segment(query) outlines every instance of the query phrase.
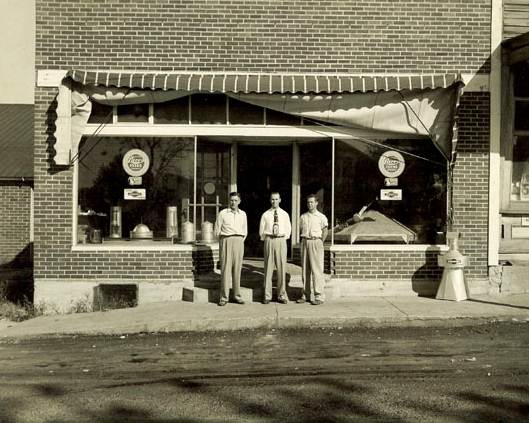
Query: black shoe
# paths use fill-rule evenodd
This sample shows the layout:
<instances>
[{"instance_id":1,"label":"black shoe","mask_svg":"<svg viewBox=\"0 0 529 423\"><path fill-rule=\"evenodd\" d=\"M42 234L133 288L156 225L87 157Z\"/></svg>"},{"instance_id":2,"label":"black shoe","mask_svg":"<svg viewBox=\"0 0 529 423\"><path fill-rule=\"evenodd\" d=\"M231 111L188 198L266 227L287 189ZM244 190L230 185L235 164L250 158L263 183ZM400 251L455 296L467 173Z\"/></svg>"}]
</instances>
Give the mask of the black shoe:
<instances>
[{"instance_id":1,"label":"black shoe","mask_svg":"<svg viewBox=\"0 0 529 423\"><path fill-rule=\"evenodd\" d=\"M262 304L269 304L270 302L271 301L266 299L262 301Z\"/></svg>"},{"instance_id":2,"label":"black shoe","mask_svg":"<svg viewBox=\"0 0 529 423\"><path fill-rule=\"evenodd\" d=\"M218 306L225 306L227 303L227 301L221 300L220 300L218 304Z\"/></svg>"},{"instance_id":3,"label":"black shoe","mask_svg":"<svg viewBox=\"0 0 529 423\"><path fill-rule=\"evenodd\" d=\"M279 298L278 301L278 303L283 304L287 304L288 302L288 300L284 298Z\"/></svg>"}]
</instances>

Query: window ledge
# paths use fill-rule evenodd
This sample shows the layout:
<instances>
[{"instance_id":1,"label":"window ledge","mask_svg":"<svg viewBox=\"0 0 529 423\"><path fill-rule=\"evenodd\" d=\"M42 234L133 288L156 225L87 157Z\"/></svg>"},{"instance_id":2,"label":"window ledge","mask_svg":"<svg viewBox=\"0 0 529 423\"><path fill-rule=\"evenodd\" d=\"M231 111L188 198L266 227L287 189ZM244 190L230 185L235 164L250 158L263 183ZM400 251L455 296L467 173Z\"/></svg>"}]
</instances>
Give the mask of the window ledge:
<instances>
[{"instance_id":1,"label":"window ledge","mask_svg":"<svg viewBox=\"0 0 529 423\"><path fill-rule=\"evenodd\" d=\"M218 250L219 247L217 242L209 244L173 244L169 242L145 240L136 241L113 241L108 243L90 244L77 244L72 246L71 251L186 251L209 250Z\"/></svg>"},{"instance_id":2,"label":"window ledge","mask_svg":"<svg viewBox=\"0 0 529 423\"><path fill-rule=\"evenodd\" d=\"M404 251L427 252L443 252L448 251L448 246L443 244L436 245L434 244L359 244L355 245L341 244L336 244L334 245L330 245L325 248L331 251Z\"/></svg>"}]
</instances>

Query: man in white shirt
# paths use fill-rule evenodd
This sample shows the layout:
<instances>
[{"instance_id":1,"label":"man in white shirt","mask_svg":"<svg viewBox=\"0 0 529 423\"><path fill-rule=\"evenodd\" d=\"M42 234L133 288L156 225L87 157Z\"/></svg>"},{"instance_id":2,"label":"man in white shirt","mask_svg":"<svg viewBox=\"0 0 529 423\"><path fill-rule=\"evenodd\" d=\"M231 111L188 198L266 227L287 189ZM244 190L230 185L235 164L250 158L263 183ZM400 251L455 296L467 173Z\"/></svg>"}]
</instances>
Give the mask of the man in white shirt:
<instances>
[{"instance_id":1,"label":"man in white shirt","mask_svg":"<svg viewBox=\"0 0 529 423\"><path fill-rule=\"evenodd\" d=\"M288 298L286 288L286 271L287 249L287 240L291 235L291 223L288 213L279 207L281 201L280 194L276 192L272 192L270 198L271 208L263 213L260 222L259 233L260 237L264 242L264 270L265 274L264 283L264 291L263 304L268 304L272 298L272 279L274 268L277 268L277 292L278 302L282 304L288 304Z\"/></svg>"},{"instance_id":2,"label":"man in white shirt","mask_svg":"<svg viewBox=\"0 0 529 423\"><path fill-rule=\"evenodd\" d=\"M295 302L302 303L309 301L314 305L321 305L325 300L325 295L324 291L325 281L323 272L324 260L324 252L323 243L327 236L328 232L328 221L325 215L317 210L318 201L316 196L312 194L307 197L307 205L308 211L301 216L300 221L300 234L302 241L301 257L302 265L303 295Z\"/></svg>"},{"instance_id":3,"label":"man in white shirt","mask_svg":"<svg viewBox=\"0 0 529 423\"><path fill-rule=\"evenodd\" d=\"M215 225L215 232L219 240L219 255L221 266L221 286L220 299L218 305L223 306L227 304L229 300L230 286L231 284L234 303L245 304L240 295L240 280L244 251L244 241L247 236L247 220L246 213L238 208L241 200L239 192L232 192L229 196L229 208L224 209L218 214Z\"/></svg>"}]
</instances>

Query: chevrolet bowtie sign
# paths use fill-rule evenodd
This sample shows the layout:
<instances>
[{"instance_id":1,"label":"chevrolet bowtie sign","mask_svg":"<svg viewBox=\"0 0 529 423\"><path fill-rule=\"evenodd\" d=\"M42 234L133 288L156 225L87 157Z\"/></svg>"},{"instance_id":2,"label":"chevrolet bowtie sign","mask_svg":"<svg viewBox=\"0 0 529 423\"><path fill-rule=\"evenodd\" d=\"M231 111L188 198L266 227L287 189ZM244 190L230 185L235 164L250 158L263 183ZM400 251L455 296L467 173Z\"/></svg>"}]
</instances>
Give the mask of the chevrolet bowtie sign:
<instances>
[{"instance_id":1,"label":"chevrolet bowtie sign","mask_svg":"<svg viewBox=\"0 0 529 423\"><path fill-rule=\"evenodd\" d=\"M402 190L400 189L381 189L380 192L380 200L392 200L396 201L398 200L402 200Z\"/></svg>"},{"instance_id":2,"label":"chevrolet bowtie sign","mask_svg":"<svg viewBox=\"0 0 529 423\"><path fill-rule=\"evenodd\" d=\"M127 200L145 200L146 198L146 189L140 188L131 189L133 188L127 188L129 189L124 189L124 199Z\"/></svg>"}]
</instances>

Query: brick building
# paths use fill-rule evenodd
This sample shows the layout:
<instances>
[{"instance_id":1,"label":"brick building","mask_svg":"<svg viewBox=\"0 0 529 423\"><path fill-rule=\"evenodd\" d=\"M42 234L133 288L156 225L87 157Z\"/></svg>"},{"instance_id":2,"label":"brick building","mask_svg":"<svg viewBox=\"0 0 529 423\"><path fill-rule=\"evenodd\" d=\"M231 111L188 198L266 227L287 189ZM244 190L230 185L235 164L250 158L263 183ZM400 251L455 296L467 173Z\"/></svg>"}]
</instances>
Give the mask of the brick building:
<instances>
[{"instance_id":1,"label":"brick building","mask_svg":"<svg viewBox=\"0 0 529 423\"><path fill-rule=\"evenodd\" d=\"M0 231L0 270L10 270L16 268L32 268L32 227L33 150L33 119L34 109L33 105L19 104L0 104L0 150L2 154L0 158L0 220L2 224Z\"/></svg>"},{"instance_id":2,"label":"brick building","mask_svg":"<svg viewBox=\"0 0 529 423\"><path fill-rule=\"evenodd\" d=\"M0 220L2 224L0 228L0 297L13 301L21 301L32 297L33 291L32 269L33 265L33 142L34 131L33 124L34 107L30 104L0 104Z\"/></svg>"},{"instance_id":3,"label":"brick building","mask_svg":"<svg viewBox=\"0 0 529 423\"><path fill-rule=\"evenodd\" d=\"M472 292L489 290L489 266L498 265L498 250L491 251L489 192L491 128L495 102L491 100L496 62L492 58L498 1L482 0L432 2L427 0L293 1L202 0L198 1L92 0L81 5L71 0L36 0L36 64L38 79L35 94L35 300L64 310L84 295L92 298L100 285L134 285L140 302L182 298L182 289L214 269L219 250L215 242L198 242L207 235L207 227L232 190L240 190L252 233L256 232L254 217L266 210L269 190L279 190L293 223L292 258L300 241L298 219L307 194L315 192L333 227L327 243L327 268L330 278L344 291L434 293L441 273L436 257L445 249L444 235L448 229L461 233L460 248L470 261L465 273ZM246 255L258 257L260 245L249 236ZM133 232L141 224L146 232ZM388 151L390 160L379 160Z\"/></svg>"}]
</instances>

